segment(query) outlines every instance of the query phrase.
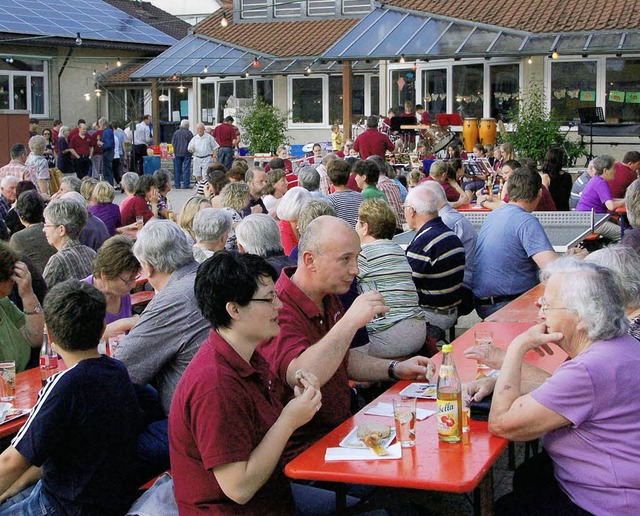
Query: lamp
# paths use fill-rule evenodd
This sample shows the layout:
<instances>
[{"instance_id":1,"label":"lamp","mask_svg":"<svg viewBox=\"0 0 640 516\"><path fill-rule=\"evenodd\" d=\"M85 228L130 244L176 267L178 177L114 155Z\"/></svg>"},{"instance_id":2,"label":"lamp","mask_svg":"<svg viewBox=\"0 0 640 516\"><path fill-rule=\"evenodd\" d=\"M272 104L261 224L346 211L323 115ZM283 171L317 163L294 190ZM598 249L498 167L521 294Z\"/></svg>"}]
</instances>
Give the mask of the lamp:
<instances>
[{"instance_id":1,"label":"lamp","mask_svg":"<svg viewBox=\"0 0 640 516\"><path fill-rule=\"evenodd\" d=\"M403 64L404 62L405 64L405 57L403 53L400 58L399 62Z\"/></svg>"},{"instance_id":2,"label":"lamp","mask_svg":"<svg viewBox=\"0 0 640 516\"><path fill-rule=\"evenodd\" d=\"M244 75L245 78L248 78L250 74L249 75L249 71L247 70Z\"/></svg>"},{"instance_id":3,"label":"lamp","mask_svg":"<svg viewBox=\"0 0 640 516\"><path fill-rule=\"evenodd\" d=\"M77 36L75 40L76 45L78 45L78 46L82 45L82 39L80 35L80 32L77 32Z\"/></svg>"},{"instance_id":4,"label":"lamp","mask_svg":"<svg viewBox=\"0 0 640 516\"><path fill-rule=\"evenodd\" d=\"M531 57L530 56L527 60L528 65L529 64L533 64L531 63L533 62Z\"/></svg>"},{"instance_id":5,"label":"lamp","mask_svg":"<svg viewBox=\"0 0 640 516\"><path fill-rule=\"evenodd\" d=\"M122 65L122 63L119 57L118 57L116 62L116 66L119 67L123 66Z\"/></svg>"},{"instance_id":6,"label":"lamp","mask_svg":"<svg viewBox=\"0 0 640 516\"><path fill-rule=\"evenodd\" d=\"M94 92L96 96L96 97L100 97L101 95L101 90L100 88L96 88L94 91Z\"/></svg>"},{"instance_id":7,"label":"lamp","mask_svg":"<svg viewBox=\"0 0 640 516\"><path fill-rule=\"evenodd\" d=\"M554 51L551 56L554 60L559 58L559 55L557 51Z\"/></svg>"},{"instance_id":8,"label":"lamp","mask_svg":"<svg viewBox=\"0 0 640 516\"><path fill-rule=\"evenodd\" d=\"M203 69L203 73L206 74L208 73L208 65L205 65Z\"/></svg>"},{"instance_id":9,"label":"lamp","mask_svg":"<svg viewBox=\"0 0 640 516\"><path fill-rule=\"evenodd\" d=\"M223 27L227 27L228 25L228 21L226 17L226 13L224 11L222 14L221 22L220 20L220 25Z\"/></svg>"},{"instance_id":10,"label":"lamp","mask_svg":"<svg viewBox=\"0 0 640 516\"><path fill-rule=\"evenodd\" d=\"M252 65L254 68L258 68L260 64L258 58L259 57L255 57Z\"/></svg>"},{"instance_id":11,"label":"lamp","mask_svg":"<svg viewBox=\"0 0 640 516\"><path fill-rule=\"evenodd\" d=\"M168 95L167 95L163 93L163 94L160 95L158 99L161 102L168 102L170 100Z\"/></svg>"}]
</instances>

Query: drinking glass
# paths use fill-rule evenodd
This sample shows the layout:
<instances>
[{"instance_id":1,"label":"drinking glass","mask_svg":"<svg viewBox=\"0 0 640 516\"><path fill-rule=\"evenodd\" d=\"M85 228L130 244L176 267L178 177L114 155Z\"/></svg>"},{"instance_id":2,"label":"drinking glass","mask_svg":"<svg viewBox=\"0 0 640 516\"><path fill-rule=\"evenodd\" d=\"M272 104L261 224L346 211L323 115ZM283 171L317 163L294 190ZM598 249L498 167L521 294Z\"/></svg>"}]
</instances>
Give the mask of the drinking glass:
<instances>
[{"instance_id":1,"label":"drinking glass","mask_svg":"<svg viewBox=\"0 0 640 516\"><path fill-rule=\"evenodd\" d=\"M414 447L416 440L415 428L416 418L416 398L400 397L392 399L393 405L394 417L396 428L396 438L402 447Z\"/></svg>"},{"instance_id":2,"label":"drinking glass","mask_svg":"<svg viewBox=\"0 0 640 516\"><path fill-rule=\"evenodd\" d=\"M16 376L15 361L8 361L4 362L0 362L0 401L7 402L12 402L15 398Z\"/></svg>"},{"instance_id":3,"label":"drinking glass","mask_svg":"<svg viewBox=\"0 0 640 516\"><path fill-rule=\"evenodd\" d=\"M475 346L484 345L491 345L493 342L493 336L491 331L474 331L474 336ZM478 360L477 363L477 373L480 374L486 375L492 368Z\"/></svg>"}]
</instances>

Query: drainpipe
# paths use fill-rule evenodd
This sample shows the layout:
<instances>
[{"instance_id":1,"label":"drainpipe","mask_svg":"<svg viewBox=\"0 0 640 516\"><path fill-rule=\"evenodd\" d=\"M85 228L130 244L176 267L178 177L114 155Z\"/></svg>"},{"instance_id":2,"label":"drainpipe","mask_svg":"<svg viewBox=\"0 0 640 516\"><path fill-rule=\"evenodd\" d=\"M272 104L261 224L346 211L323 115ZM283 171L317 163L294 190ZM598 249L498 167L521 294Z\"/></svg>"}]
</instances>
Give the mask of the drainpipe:
<instances>
[{"instance_id":1,"label":"drainpipe","mask_svg":"<svg viewBox=\"0 0 640 516\"><path fill-rule=\"evenodd\" d=\"M66 57L63 64L58 73L58 85L57 85L59 105L58 112L58 119L62 121L61 106L62 102L61 95L61 76L65 70L67 66L74 49L74 47L69 47Z\"/></svg>"}]
</instances>

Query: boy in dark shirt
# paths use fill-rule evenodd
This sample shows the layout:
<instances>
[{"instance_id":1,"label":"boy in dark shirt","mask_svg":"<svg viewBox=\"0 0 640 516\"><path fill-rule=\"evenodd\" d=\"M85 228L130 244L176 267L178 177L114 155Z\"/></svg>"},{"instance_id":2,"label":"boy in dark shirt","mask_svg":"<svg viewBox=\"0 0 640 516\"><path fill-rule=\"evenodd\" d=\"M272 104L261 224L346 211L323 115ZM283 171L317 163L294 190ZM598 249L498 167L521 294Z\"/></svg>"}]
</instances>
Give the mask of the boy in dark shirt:
<instances>
[{"instance_id":1,"label":"boy in dark shirt","mask_svg":"<svg viewBox=\"0 0 640 516\"><path fill-rule=\"evenodd\" d=\"M131 503L136 487L133 476L139 413L137 398L126 369L120 362L98 353L97 347L105 326L106 299L101 292L89 284L75 280L69 280L52 287L45 300L44 307L46 328L56 349L68 368L53 375L39 393L38 400L25 424L0 457L0 490L2 500L8 498L0 507L0 514L54 514L97 515L123 514Z\"/></svg>"}]
</instances>

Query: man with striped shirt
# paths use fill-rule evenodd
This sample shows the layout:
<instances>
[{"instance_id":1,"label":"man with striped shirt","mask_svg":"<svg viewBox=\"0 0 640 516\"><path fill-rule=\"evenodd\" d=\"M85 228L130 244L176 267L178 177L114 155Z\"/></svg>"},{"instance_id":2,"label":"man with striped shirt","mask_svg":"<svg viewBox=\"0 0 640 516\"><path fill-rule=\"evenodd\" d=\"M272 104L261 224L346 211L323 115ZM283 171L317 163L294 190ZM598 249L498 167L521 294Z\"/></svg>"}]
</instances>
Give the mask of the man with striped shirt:
<instances>
[{"instance_id":1,"label":"man with striped shirt","mask_svg":"<svg viewBox=\"0 0 640 516\"><path fill-rule=\"evenodd\" d=\"M432 190L419 186L409 192L404 205L405 214L409 228L416 231L416 235L405 251L413 272L413 279L418 292L419 302L425 313L426 320L433 326L446 330L453 326L457 319L457 307L461 302L465 263L465 251L460 239L446 226L438 214L438 199Z\"/></svg>"},{"instance_id":2,"label":"man with striped shirt","mask_svg":"<svg viewBox=\"0 0 640 516\"><path fill-rule=\"evenodd\" d=\"M328 167L328 174L335 191L326 198L331 204L336 212L336 216L348 222L351 227L355 228L358 217L358 211L360 206L364 199L360 192L356 192L348 188L347 184L349 180L351 167L349 163L342 159L338 159L331 162Z\"/></svg>"}]
</instances>

